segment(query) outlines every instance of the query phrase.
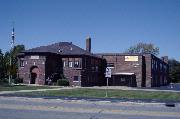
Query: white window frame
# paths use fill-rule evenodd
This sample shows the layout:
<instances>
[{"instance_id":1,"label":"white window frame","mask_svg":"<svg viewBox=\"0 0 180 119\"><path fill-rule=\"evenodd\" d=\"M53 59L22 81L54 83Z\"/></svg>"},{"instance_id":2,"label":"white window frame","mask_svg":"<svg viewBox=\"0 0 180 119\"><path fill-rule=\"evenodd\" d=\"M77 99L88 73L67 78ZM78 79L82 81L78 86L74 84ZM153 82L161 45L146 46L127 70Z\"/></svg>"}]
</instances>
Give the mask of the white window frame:
<instances>
[{"instance_id":1,"label":"white window frame","mask_svg":"<svg viewBox=\"0 0 180 119\"><path fill-rule=\"evenodd\" d=\"M24 67L25 65L25 61L24 60L20 60L20 67Z\"/></svg>"},{"instance_id":2,"label":"white window frame","mask_svg":"<svg viewBox=\"0 0 180 119\"><path fill-rule=\"evenodd\" d=\"M63 60L63 67L66 67L66 62L67 61Z\"/></svg>"},{"instance_id":3,"label":"white window frame","mask_svg":"<svg viewBox=\"0 0 180 119\"><path fill-rule=\"evenodd\" d=\"M68 64L69 67L73 67L73 61L69 61Z\"/></svg>"},{"instance_id":4,"label":"white window frame","mask_svg":"<svg viewBox=\"0 0 180 119\"><path fill-rule=\"evenodd\" d=\"M74 60L74 66L75 68L79 68L80 66L80 61L76 60L75 62ZM77 66L76 67L76 65L77 65Z\"/></svg>"}]
</instances>

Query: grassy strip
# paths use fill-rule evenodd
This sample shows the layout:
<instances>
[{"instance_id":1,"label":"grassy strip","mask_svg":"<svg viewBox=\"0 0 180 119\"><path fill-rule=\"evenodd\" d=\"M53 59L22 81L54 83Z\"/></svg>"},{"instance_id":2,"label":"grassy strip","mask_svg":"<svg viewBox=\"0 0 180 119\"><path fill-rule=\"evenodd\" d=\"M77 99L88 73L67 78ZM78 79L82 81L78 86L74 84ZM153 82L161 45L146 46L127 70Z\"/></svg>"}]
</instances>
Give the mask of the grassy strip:
<instances>
[{"instance_id":1,"label":"grassy strip","mask_svg":"<svg viewBox=\"0 0 180 119\"><path fill-rule=\"evenodd\" d=\"M30 90L43 89L51 89L55 87L43 86L27 86L23 85L17 86L12 86L6 85L8 86L1 86L0 84L0 91L12 91L25 90Z\"/></svg>"},{"instance_id":2,"label":"grassy strip","mask_svg":"<svg viewBox=\"0 0 180 119\"><path fill-rule=\"evenodd\" d=\"M111 98L120 98L137 99L152 99L165 100L180 101L180 93L170 92L156 92L142 91L138 91L114 90L108 90L108 97ZM60 96L77 97L89 97L104 98L106 93L106 91L102 89L83 89L79 88L81 89L72 89L49 91L40 92L22 93L18 93L18 95L29 96Z\"/></svg>"}]
</instances>

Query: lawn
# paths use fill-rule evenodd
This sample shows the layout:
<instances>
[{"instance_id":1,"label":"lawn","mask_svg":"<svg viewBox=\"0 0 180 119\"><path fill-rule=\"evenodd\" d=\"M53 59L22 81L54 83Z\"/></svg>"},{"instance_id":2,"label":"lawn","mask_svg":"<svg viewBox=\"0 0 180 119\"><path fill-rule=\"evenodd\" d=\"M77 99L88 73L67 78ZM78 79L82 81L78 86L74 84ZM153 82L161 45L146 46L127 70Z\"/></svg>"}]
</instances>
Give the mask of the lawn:
<instances>
[{"instance_id":1,"label":"lawn","mask_svg":"<svg viewBox=\"0 0 180 119\"><path fill-rule=\"evenodd\" d=\"M30 90L43 89L50 89L55 87L43 86L31 86L19 85L20 86L16 85L12 86L14 85L10 86L10 85L3 86L5 85L0 85L0 91L12 91L25 90Z\"/></svg>"},{"instance_id":2,"label":"lawn","mask_svg":"<svg viewBox=\"0 0 180 119\"><path fill-rule=\"evenodd\" d=\"M176 101L180 101L180 93L170 92L159 92L141 91L117 90L108 90L108 98L120 98L137 99L150 99L167 100ZM92 97L101 98L105 98L106 92L106 90L102 89L92 89L82 88L79 88L75 89L69 89L48 91L39 92L25 93L18 93L18 95L27 96L60 96L77 97Z\"/></svg>"}]
</instances>

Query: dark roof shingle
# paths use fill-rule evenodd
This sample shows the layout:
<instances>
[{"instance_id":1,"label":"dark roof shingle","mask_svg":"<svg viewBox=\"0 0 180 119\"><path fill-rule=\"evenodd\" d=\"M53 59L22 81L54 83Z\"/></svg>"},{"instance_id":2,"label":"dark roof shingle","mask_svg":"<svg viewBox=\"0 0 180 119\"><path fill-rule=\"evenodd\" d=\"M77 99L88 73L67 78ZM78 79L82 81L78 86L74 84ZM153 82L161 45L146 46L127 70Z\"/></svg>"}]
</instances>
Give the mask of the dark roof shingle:
<instances>
[{"instance_id":1,"label":"dark roof shingle","mask_svg":"<svg viewBox=\"0 0 180 119\"><path fill-rule=\"evenodd\" d=\"M79 47L75 45L70 42L61 42L53 44L46 46L42 46L38 47L23 51L23 53L52 53L62 55L86 55L93 56L97 57L97 56Z\"/></svg>"}]
</instances>

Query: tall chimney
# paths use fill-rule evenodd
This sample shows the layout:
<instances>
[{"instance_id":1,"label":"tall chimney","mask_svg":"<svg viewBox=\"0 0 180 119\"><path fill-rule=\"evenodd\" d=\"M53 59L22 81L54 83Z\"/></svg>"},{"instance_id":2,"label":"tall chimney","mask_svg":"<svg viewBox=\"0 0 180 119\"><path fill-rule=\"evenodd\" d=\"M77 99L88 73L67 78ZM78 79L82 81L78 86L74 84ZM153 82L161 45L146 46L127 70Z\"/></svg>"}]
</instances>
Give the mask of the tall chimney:
<instances>
[{"instance_id":1,"label":"tall chimney","mask_svg":"<svg viewBox=\"0 0 180 119\"><path fill-rule=\"evenodd\" d=\"M86 51L91 52L91 39L92 38L88 37L86 39Z\"/></svg>"}]
</instances>

